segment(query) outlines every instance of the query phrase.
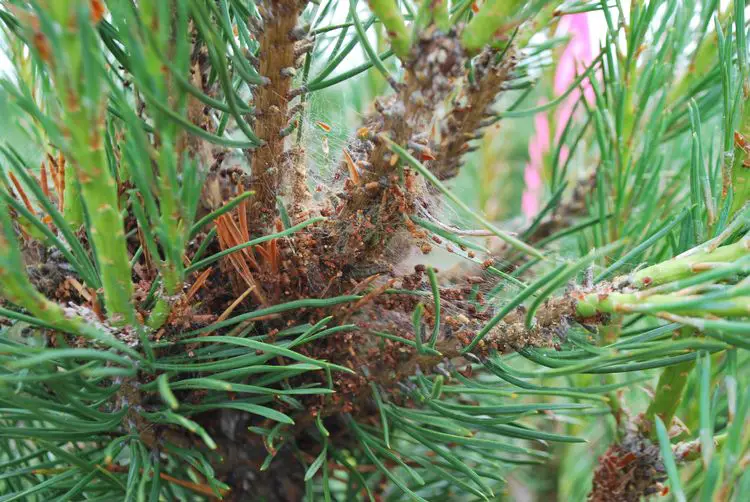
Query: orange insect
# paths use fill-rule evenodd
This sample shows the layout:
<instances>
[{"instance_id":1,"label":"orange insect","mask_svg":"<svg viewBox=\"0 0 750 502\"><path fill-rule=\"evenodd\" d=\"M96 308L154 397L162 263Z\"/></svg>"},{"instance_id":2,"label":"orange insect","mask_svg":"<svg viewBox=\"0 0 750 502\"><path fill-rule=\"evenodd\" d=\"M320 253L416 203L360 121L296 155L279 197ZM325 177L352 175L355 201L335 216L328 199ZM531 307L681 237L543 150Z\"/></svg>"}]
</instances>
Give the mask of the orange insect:
<instances>
[{"instance_id":1,"label":"orange insect","mask_svg":"<svg viewBox=\"0 0 750 502\"><path fill-rule=\"evenodd\" d=\"M345 148L343 151L350 177L355 184L358 185L360 180L358 170L352 158Z\"/></svg>"},{"instance_id":2,"label":"orange insect","mask_svg":"<svg viewBox=\"0 0 750 502\"><path fill-rule=\"evenodd\" d=\"M327 133L331 131L332 130L331 126L321 121L316 121L316 125L325 132Z\"/></svg>"},{"instance_id":3,"label":"orange insect","mask_svg":"<svg viewBox=\"0 0 750 502\"><path fill-rule=\"evenodd\" d=\"M740 148L746 153L750 153L750 144L744 136L735 130L734 135L734 140L735 146Z\"/></svg>"},{"instance_id":4,"label":"orange insect","mask_svg":"<svg viewBox=\"0 0 750 502\"><path fill-rule=\"evenodd\" d=\"M33 43L39 54L41 59L46 63L50 63L52 55L51 48L49 42L45 36L40 32L35 32L33 38Z\"/></svg>"},{"instance_id":5,"label":"orange insect","mask_svg":"<svg viewBox=\"0 0 750 502\"><path fill-rule=\"evenodd\" d=\"M422 162L423 161L427 161L436 160L436 158L433 154L429 148L426 148L420 152Z\"/></svg>"},{"instance_id":6,"label":"orange insect","mask_svg":"<svg viewBox=\"0 0 750 502\"><path fill-rule=\"evenodd\" d=\"M104 16L105 8L101 0L90 0L90 13L91 19L93 23L98 23Z\"/></svg>"},{"instance_id":7,"label":"orange insect","mask_svg":"<svg viewBox=\"0 0 750 502\"><path fill-rule=\"evenodd\" d=\"M618 466L621 468L625 467L633 463L633 462L637 460L637 458L635 454L631 452L628 452L627 454L622 457L618 460Z\"/></svg>"}]
</instances>

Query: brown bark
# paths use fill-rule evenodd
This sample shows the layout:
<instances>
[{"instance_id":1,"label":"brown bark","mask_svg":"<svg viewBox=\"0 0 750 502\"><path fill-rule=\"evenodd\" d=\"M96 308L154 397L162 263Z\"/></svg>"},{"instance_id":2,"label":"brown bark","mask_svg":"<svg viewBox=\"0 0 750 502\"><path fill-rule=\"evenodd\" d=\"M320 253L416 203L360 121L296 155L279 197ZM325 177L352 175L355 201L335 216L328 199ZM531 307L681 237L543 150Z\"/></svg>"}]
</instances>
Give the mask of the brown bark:
<instances>
[{"instance_id":1,"label":"brown bark","mask_svg":"<svg viewBox=\"0 0 750 502\"><path fill-rule=\"evenodd\" d=\"M255 97L256 120L254 124L254 132L265 143L253 152L251 186L255 193L249 216L255 221L264 220L266 224L270 223L268 216L275 213L276 197L279 193L281 180L284 173L285 153L285 138L282 132L288 125L290 95L295 69L295 43L298 38L294 31L297 23L301 2L297 0L278 0L262 4L263 30L259 37L260 49L258 57L260 62L259 73L268 79L268 84L256 88Z\"/></svg>"},{"instance_id":2,"label":"brown bark","mask_svg":"<svg viewBox=\"0 0 750 502\"><path fill-rule=\"evenodd\" d=\"M476 82L466 89L462 104L455 106L451 113L441 122L441 129L442 141L440 145L438 158L432 166L432 170L438 178L442 180L457 176L461 163L462 155L468 151L468 142L481 135L480 130L487 121L491 121L494 114L491 108L498 95L502 90L503 83L508 80L510 74L515 66L516 60L511 48L499 62L494 59L499 56L496 51L487 49L478 57L475 67Z\"/></svg>"}]
</instances>

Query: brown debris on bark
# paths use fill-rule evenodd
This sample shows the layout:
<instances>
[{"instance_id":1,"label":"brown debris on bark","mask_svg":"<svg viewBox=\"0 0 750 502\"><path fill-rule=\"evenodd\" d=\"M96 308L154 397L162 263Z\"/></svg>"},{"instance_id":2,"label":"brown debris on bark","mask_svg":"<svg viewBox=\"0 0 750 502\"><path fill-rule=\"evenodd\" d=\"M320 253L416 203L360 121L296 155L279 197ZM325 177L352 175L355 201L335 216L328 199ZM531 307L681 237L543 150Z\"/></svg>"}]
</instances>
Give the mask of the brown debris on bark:
<instances>
[{"instance_id":1,"label":"brown debris on bark","mask_svg":"<svg viewBox=\"0 0 750 502\"><path fill-rule=\"evenodd\" d=\"M481 129L490 123L494 114L491 108L509 77L516 64L516 59L511 47L504 55L488 48L481 53L475 62L475 81L464 88L461 95L456 98L453 109L441 122L440 130L442 139L437 160L433 163L432 170L441 181L454 177L458 174L463 154L468 151L468 142L481 136Z\"/></svg>"},{"instance_id":2,"label":"brown debris on bark","mask_svg":"<svg viewBox=\"0 0 750 502\"><path fill-rule=\"evenodd\" d=\"M662 482L667 479L665 467L661 459L659 447L636 431L627 431L620 442L612 445L599 459L599 465L594 474L592 490L588 497L589 502L638 502L650 496L663 493L664 488Z\"/></svg>"}]
</instances>

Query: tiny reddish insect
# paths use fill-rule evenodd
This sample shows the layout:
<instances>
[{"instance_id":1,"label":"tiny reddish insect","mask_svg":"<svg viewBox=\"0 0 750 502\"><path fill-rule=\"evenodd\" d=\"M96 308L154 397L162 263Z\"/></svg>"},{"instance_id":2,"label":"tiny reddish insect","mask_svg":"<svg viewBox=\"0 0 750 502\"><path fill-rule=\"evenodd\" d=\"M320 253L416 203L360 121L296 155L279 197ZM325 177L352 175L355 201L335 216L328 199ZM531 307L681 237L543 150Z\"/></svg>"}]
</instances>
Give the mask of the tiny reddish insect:
<instances>
[{"instance_id":1,"label":"tiny reddish insect","mask_svg":"<svg viewBox=\"0 0 750 502\"><path fill-rule=\"evenodd\" d=\"M104 17L105 8L101 0L90 0L90 14L92 22L97 23Z\"/></svg>"},{"instance_id":2,"label":"tiny reddish insect","mask_svg":"<svg viewBox=\"0 0 750 502\"><path fill-rule=\"evenodd\" d=\"M421 152L421 160L423 161L436 160L436 158L429 149L426 149Z\"/></svg>"}]
</instances>

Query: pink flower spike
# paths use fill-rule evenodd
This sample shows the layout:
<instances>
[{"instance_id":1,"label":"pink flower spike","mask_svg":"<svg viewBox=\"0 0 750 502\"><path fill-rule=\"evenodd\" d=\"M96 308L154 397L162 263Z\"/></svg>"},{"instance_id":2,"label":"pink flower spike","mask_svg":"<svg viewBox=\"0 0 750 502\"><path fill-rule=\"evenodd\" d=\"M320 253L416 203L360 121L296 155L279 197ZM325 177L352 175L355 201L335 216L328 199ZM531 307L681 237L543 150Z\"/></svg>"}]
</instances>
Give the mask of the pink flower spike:
<instances>
[{"instance_id":1,"label":"pink flower spike","mask_svg":"<svg viewBox=\"0 0 750 502\"><path fill-rule=\"evenodd\" d=\"M593 59L593 52L587 12L586 13L563 16L559 23L557 36L569 34L570 38L559 59L553 83L554 95L561 95L570 87ZM525 189L522 198L522 213L531 220L539 210L543 191L544 154L550 150L551 132L547 113L541 112L535 116L534 123L535 131L529 142L529 161L524 172ZM560 105L555 114L555 124L554 139L558 142L565 125L571 117L576 103L581 97L581 89L575 89ZM594 92L587 78L582 83L584 97L589 103L594 101ZM560 161L565 162L570 154L568 148L563 146L560 153ZM539 104L545 104L543 99Z\"/></svg>"},{"instance_id":2,"label":"pink flower spike","mask_svg":"<svg viewBox=\"0 0 750 502\"><path fill-rule=\"evenodd\" d=\"M529 143L529 162L526 166L524 173L524 178L526 187L522 197L522 211L527 218L532 218L539 210L539 203L542 193L542 175L544 160L544 154L549 151L550 145L550 129L549 122L545 113L539 113L534 117L535 132ZM546 103L546 100L541 99L538 104L540 106Z\"/></svg>"},{"instance_id":3,"label":"pink flower spike","mask_svg":"<svg viewBox=\"0 0 750 502\"><path fill-rule=\"evenodd\" d=\"M568 89L593 59L593 53L590 36L587 13L582 13L562 17L558 29L558 35L569 34L570 40L560 57L554 79L554 91L556 95L561 95ZM558 109L556 115L556 122L558 126L554 140L558 141L564 126L569 120L576 102L580 99L580 89L575 89L561 105ZM594 95L590 83L587 78L582 83L585 99L593 103Z\"/></svg>"},{"instance_id":4,"label":"pink flower spike","mask_svg":"<svg viewBox=\"0 0 750 502\"><path fill-rule=\"evenodd\" d=\"M522 211L525 216L530 219L539 212L539 199L533 194L527 191L523 193L521 203Z\"/></svg>"}]
</instances>

